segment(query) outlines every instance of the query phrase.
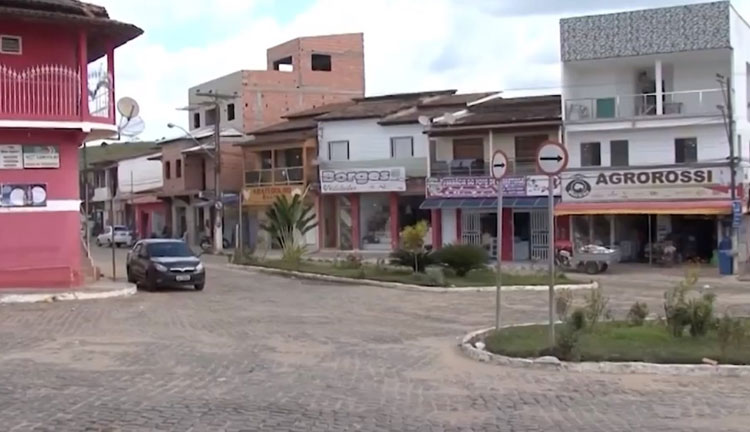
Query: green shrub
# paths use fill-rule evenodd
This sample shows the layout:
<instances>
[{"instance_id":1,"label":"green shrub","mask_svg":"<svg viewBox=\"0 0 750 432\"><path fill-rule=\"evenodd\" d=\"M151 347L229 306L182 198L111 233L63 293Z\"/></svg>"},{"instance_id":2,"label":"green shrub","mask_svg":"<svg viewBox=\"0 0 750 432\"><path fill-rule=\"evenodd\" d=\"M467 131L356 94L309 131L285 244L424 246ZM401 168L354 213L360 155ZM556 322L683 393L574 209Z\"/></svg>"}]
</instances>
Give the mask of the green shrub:
<instances>
[{"instance_id":1,"label":"green shrub","mask_svg":"<svg viewBox=\"0 0 750 432\"><path fill-rule=\"evenodd\" d=\"M448 245L435 253L435 257L436 261L454 270L458 277L463 277L470 271L476 269L483 268L486 264L488 260L488 253L484 248L474 245L465 245L459 244L457 245Z\"/></svg>"},{"instance_id":2,"label":"green shrub","mask_svg":"<svg viewBox=\"0 0 750 432\"><path fill-rule=\"evenodd\" d=\"M554 353L558 359L566 361L578 361L580 356L578 348L579 344L579 332L570 326L564 326L561 331L558 332L556 336L556 343Z\"/></svg>"},{"instance_id":3,"label":"green shrub","mask_svg":"<svg viewBox=\"0 0 750 432\"><path fill-rule=\"evenodd\" d=\"M725 356L730 345L734 345L736 347L741 347L748 336L748 330L746 325L742 320L732 317L726 312L723 317L717 320L717 337L722 356Z\"/></svg>"},{"instance_id":4,"label":"green shrub","mask_svg":"<svg viewBox=\"0 0 750 432\"><path fill-rule=\"evenodd\" d=\"M363 264L363 260L361 256L357 254L348 254L345 259L340 261L336 261L336 266L340 268L347 269L358 269L362 268Z\"/></svg>"},{"instance_id":5,"label":"green shrub","mask_svg":"<svg viewBox=\"0 0 750 432\"><path fill-rule=\"evenodd\" d=\"M631 306L627 315L627 319L630 325L635 326L642 326L644 323L649 313L648 305L643 302L636 302Z\"/></svg>"},{"instance_id":6,"label":"green shrub","mask_svg":"<svg viewBox=\"0 0 750 432\"><path fill-rule=\"evenodd\" d=\"M424 272L427 266L435 263L432 252L423 250L415 252L403 249L399 249L390 253L390 263L394 265L402 266L411 268L414 272Z\"/></svg>"},{"instance_id":7,"label":"green shrub","mask_svg":"<svg viewBox=\"0 0 750 432\"><path fill-rule=\"evenodd\" d=\"M585 305L584 309L586 316L586 321L589 326L593 328L604 317L610 317L611 314L608 309L609 298L604 295L603 288L599 287L591 290L585 299Z\"/></svg>"},{"instance_id":8,"label":"green shrub","mask_svg":"<svg viewBox=\"0 0 750 432\"><path fill-rule=\"evenodd\" d=\"M433 266L427 268L425 272L430 281L430 285L437 286L445 286L446 282L445 275L442 268Z\"/></svg>"},{"instance_id":9,"label":"green shrub","mask_svg":"<svg viewBox=\"0 0 750 432\"><path fill-rule=\"evenodd\" d=\"M556 291L555 300L555 308L558 319L565 321L567 317L569 310L573 300L573 292L569 289L561 289Z\"/></svg>"},{"instance_id":10,"label":"green shrub","mask_svg":"<svg viewBox=\"0 0 750 432\"><path fill-rule=\"evenodd\" d=\"M714 322L714 304L716 296L712 293L707 293L698 298L694 298L688 301L687 307L689 312L689 333L694 337L705 336Z\"/></svg>"},{"instance_id":11,"label":"green shrub","mask_svg":"<svg viewBox=\"0 0 750 432\"><path fill-rule=\"evenodd\" d=\"M570 316L567 321L567 323L572 329L576 331L580 331L586 328L587 320L587 314L585 310L581 308L577 308Z\"/></svg>"}]
</instances>

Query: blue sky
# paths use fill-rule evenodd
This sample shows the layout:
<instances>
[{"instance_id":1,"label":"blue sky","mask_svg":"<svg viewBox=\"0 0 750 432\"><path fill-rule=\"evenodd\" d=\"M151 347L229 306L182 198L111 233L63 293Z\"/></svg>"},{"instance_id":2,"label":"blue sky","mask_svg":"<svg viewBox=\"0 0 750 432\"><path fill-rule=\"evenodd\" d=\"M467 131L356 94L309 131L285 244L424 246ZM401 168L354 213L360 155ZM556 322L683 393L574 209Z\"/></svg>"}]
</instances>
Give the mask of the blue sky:
<instances>
[{"instance_id":1,"label":"blue sky","mask_svg":"<svg viewBox=\"0 0 750 432\"><path fill-rule=\"evenodd\" d=\"M691 3L696 0L538 0L533 2L517 0L90 0L107 7L112 18L139 25L146 34L116 51L116 75L118 96L132 96L140 102L146 127L142 139L154 139L175 134L165 126L169 121L187 126L188 114L176 109L187 104L188 87L241 69L264 69L266 48L296 37L347 32L363 32L365 37L366 93L370 95L410 91L454 88L463 91L519 90L510 94L558 92L560 79L558 22L561 17L611 11ZM733 5L750 20L750 0L734 0Z\"/></svg>"}]
</instances>

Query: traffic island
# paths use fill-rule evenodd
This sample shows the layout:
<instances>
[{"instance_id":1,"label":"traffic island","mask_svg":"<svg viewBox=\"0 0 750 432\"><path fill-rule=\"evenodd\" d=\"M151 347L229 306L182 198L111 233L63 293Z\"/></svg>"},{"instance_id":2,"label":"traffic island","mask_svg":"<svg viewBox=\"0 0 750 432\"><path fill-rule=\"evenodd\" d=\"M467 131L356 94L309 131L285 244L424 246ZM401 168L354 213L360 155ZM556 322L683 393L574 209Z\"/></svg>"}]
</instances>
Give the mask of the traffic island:
<instances>
[{"instance_id":1,"label":"traffic island","mask_svg":"<svg viewBox=\"0 0 750 432\"><path fill-rule=\"evenodd\" d=\"M129 283L123 282L100 280L86 285L76 289L28 289L24 288L12 289L4 289L0 295L0 305L27 303L38 303L64 301L105 299L131 296L137 293L137 289L135 285Z\"/></svg>"},{"instance_id":2,"label":"traffic island","mask_svg":"<svg viewBox=\"0 0 750 432\"><path fill-rule=\"evenodd\" d=\"M570 353L577 361L565 361L555 356L566 331L565 324L557 323L558 347L550 348L548 341L548 324L535 323L503 326L499 331L492 328L475 331L464 336L458 344L462 352L474 360L505 366L574 372L640 374L681 375L750 376L750 345L730 340L723 346L718 330L712 330L702 337L674 337L661 322L649 322L641 326L633 326L625 322L612 321L599 324L597 328L578 336L575 341L562 341L563 345L569 343ZM744 324L749 324L750 320L744 319Z\"/></svg>"}]
</instances>

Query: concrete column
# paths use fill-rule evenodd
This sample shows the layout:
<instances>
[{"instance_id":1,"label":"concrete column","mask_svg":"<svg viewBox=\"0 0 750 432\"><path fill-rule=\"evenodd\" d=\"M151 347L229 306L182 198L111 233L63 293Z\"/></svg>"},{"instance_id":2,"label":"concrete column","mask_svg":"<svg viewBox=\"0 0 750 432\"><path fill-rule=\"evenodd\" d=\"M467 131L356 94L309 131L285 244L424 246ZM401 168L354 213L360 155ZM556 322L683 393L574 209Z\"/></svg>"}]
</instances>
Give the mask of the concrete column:
<instances>
[{"instance_id":1,"label":"concrete column","mask_svg":"<svg viewBox=\"0 0 750 432\"><path fill-rule=\"evenodd\" d=\"M442 214L440 209L431 209L431 219L432 241L432 245L434 250L440 249L442 246Z\"/></svg>"},{"instance_id":2,"label":"concrete column","mask_svg":"<svg viewBox=\"0 0 750 432\"><path fill-rule=\"evenodd\" d=\"M350 196L351 209L352 227L352 249L356 251L356 250L360 250L361 246L360 223L360 195L356 193L352 193Z\"/></svg>"},{"instance_id":3,"label":"concrete column","mask_svg":"<svg viewBox=\"0 0 750 432\"><path fill-rule=\"evenodd\" d=\"M391 238L391 247L393 250L398 249L399 245L399 223L398 200L398 193L392 191L389 196L389 202L390 218L391 222L390 226Z\"/></svg>"},{"instance_id":4,"label":"concrete column","mask_svg":"<svg viewBox=\"0 0 750 432\"><path fill-rule=\"evenodd\" d=\"M656 92L656 111L657 115L663 115L663 77L662 64L661 60L655 60L655 70Z\"/></svg>"}]
</instances>

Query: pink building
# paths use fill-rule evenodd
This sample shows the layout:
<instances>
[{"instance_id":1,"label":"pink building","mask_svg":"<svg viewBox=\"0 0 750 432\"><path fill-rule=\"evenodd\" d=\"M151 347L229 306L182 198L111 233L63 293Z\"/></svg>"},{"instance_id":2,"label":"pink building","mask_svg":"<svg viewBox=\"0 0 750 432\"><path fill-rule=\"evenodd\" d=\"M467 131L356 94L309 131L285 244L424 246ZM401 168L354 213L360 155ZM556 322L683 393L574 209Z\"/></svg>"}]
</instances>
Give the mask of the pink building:
<instances>
[{"instance_id":1,"label":"pink building","mask_svg":"<svg viewBox=\"0 0 750 432\"><path fill-rule=\"evenodd\" d=\"M16 0L12 2L0 1L0 159L0 287L71 287L82 283L81 221L78 176L78 148L83 142L112 136L115 131L115 89L114 50L143 33L138 27L110 19L104 8L74 0Z\"/></svg>"}]
</instances>

